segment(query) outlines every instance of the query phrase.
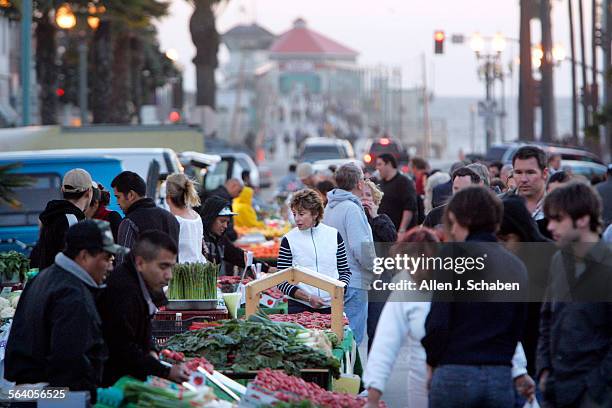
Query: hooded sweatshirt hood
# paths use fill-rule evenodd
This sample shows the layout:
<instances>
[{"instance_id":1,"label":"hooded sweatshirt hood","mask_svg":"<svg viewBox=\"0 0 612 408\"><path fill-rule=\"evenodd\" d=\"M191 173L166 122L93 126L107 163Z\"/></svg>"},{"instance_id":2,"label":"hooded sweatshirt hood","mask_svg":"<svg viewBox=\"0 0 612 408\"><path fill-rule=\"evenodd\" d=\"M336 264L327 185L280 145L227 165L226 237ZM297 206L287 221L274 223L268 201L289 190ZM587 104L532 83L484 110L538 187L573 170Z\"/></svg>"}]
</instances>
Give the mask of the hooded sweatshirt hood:
<instances>
[{"instance_id":1,"label":"hooded sweatshirt hood","mask_svg":"<svg viewBox=\"0 0 612 408\"><path fill-rule=\"evenodd\" d=\"M237 204L251 206L254 192L252 188L245 186L242 190L239 196L237 197L233 200L234 204Z\"/></svg>"},{"instance_id":2,"label":"hooded sweatshirt hood","mask_svg":"<svg viewBox=\"0 0 612 408\"><path fill-rule=\"evenodd\" d=\"M328 207L333 208L339 204L346 201L351 201L358 205L362 210L363 207L360 199L352 193L348 191L341 189L335 188L337 189L332 190L327 193L328 203Z\"/></svg>"},{"instance_id":3,"label":"hooded sweatshirt hood","mask_svg":"<svg viewBox=\"0 0 612 408\"><path fill-rule=\"evenodd\" d=\"M71 202L67 200L53 200L48 202L46 207L44 211L40 214L39 218L43 225L52 223L59 218L65 218L65 214L72 214L76 216L78 220L86 218L83 212Z\"/></svg>"},{"instance_id":4,"label":"hooded sweatshirt hood","mask_svg":"<svg viewBox=\"0 0 612 408\"><path fill-rule=\"evenodd\" d=\"M78 264L73 260L68 257L62 253L58 253L55 258L55 264L61 268L72 274L88 286L97 289L101 289L106 286L103 284L97 284L90 274L86 271Z\"/></svg>"},{"instance_id":5,"label":"hooded sweatshirt hood","mask_svg":"<svg viewBox=\"0 0 612 408\"><path fill-rule=\"evenodd\" d=\"M548 242L549 240L540 233L536 223L527 209L524 198L517 195L508 195L503 200L504 211L503 212L503 219L499 231L500 234L504 235L512 233L518 235L522 242Z\"/></svg>"},{"instance_id":6,"label":"hooded sweatshirt hood","mask_svg":"<svg viewBox=\"0 0 612 408\"><path fill-rule=\"evenodd\" d=\"M229 206L229 203L224 199L216 196L212 196L206 200L202 208L201 212L201 216L203 224L205 234L209 234L211 225L220 212L224 207Z\"/></svg>"}]
</instances>

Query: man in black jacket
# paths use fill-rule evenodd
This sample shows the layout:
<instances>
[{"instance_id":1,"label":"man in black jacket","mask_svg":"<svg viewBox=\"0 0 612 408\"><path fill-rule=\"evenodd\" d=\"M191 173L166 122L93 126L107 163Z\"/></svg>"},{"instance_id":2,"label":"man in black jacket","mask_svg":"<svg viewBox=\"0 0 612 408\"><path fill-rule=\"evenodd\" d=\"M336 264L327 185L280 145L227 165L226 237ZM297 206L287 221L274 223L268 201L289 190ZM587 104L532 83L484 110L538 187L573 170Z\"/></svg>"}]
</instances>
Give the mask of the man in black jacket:
<instances>
[{"instance_id":1,"label":"man in black jacket","mask_svg":"<svg viewBox=\"0 0 612 408\"><path fill-rule=\"evenodd\" d=\"M69 171L63 176L62 189L63 200L53 200L47 203L45 210L39 216L41 227L39 239L30 256L30 263L32 267L36 267L42 270L52 265L57 254L63 250L66 242L66 234L69 227L85 219L84 210L89 207L92 197L93 180L87 171L78 168Z\"/></svg>"},{"instance_id":2,"label":"man in black jacket","mask_svg":"<svg viewBox=\"0 0 612 408\"><path fill-rule=\"evenodd\" d=\"M95 297L101 288L107 273L111 270L113 255L125 253L127 249L114 244L109 222L97 220L88 220L76 224L69 229L66 237L67 249L56 255L54 264L40 273L28 283L20 299L13 322L7 345L5 361L5 378L18 384L46 382L53 387L67 387L72 391L89 391L94 401L96 388L101 382L104 361L108 357L102 334L102 323L96 308Z\"/></svg>"},{"instance_id":3,"label":"man in black jacket","mask_svg":"<svg viewBox=\"0 0 612 408\"><path fill-rule=\"evenodd\" d=\"M123 376L128 375L144 381L149 374L179 382L187 381L189 374L182 365L175 365L170 368L160 363L155 352L151 335L151 319L157 309L152 300L172 278L172 268L177 262L177 245L168 235L160 231L146 231L140 235L132 251L123 264L117 266L107 281L107 287L99 297L98 308L102 322L104 338L109 349L109 358L104 371L103 386L110 386Z\"/></svg>"},{"instance_id":4,"label":"man in black jacket","mask_svg":"<svg viewBox=\"0 0 612 408\"><path fill-rule=\"evenodd\" d=\"M548 222L548 228L561 250L555 254L551 263L549 288L541 311L540 334L537 356L537 371L546 407L611 407L612 401L612 251L600 241L598 230L600 226L601 203L597 194L588 184L570 183L551 192L545 199L543 209Z\"/></svg>"},{"instance_id":5,"label":"man in black jacket","mask_svg":"<svg viewBox=\"0 0 612 408\"><path fill-rule=\"evenodd\" d=\"M155 201L151 198L145 197L146 193L146 182L137 174L130 171L124 171L114 178L111 184L116 198L119 205L125 214L125 217L119 226L118 239L119 244L132 249L140 233L149 230L156 230L165 232L177 243L179 239L180 226L174 215L162 208L156 206ZM121 264L124 260L123 257L118 257L117 264Z\"/></svg>"},{"instance_id":6,"label":"man in black jacket","mask_svg":"<svg viewBox=\"0 0 612 408\"><path fill-rule=\"evenodd\" d=\"M204 255L209 261L221 265L220 275L232 275L232 271L225 270L226 263L243 268L245 267L245 251L235 246L226 236L226 232L231 219L235 214L224 199L213 196L206 200L202 208L201 215L204 232ZM254 260L254 262L262 263L262 272L274 271L276 268L270 268L264 261Z\"/></svg>"}]
</instances>

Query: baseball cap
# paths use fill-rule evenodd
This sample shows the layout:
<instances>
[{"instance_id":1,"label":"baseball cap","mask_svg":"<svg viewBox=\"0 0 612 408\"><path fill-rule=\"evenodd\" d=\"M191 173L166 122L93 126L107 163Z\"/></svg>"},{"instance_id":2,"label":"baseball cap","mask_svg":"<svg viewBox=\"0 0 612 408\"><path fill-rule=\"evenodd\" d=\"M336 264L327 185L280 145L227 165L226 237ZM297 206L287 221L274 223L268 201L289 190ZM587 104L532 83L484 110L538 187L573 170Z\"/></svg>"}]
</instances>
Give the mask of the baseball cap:
<instances>
[{"instance_id":1,"label":"baseball cap","mask_svg":"<svg viewBox=\"0 0 612 408\"><path fill-rule=\"evenodd\" d=\"M296 172L299 179L302 180L307 178L313 175L314 171L312 165L309 163L300 163L297 168Z\"/></svg>"},{"instance_id":2,"label":"baseball cap","mask_svg":"<svg viewBox=\"0 0 612 408\"><path fill-rule=\"evenodd\" d=\"M66 235L67 247L75 249L100 249L115 255L120 254L126 255L130 251L128 248L115 244L111 231L110 222L94 219L82 221L70 227Z\"/></svg>"},{"instance_id":3,"label":"baseball cap","mask_svg":"<svg viewBox=\"0 0 612 408\"><path fill-rule=\"evenodd\" d=\"M98 187L93 185L93 182L90 174L85 170L80 168L76 168L67 172L64 176L62 184L62 191L68 193L80 193L85 191L93 187Z\"/></svg>"},{"instance_id":4,"label":"baseball cap","mask_svg":"<svg viewBox=\"0 0 612 408\"><path fill-rule=\"evenodd\" d=\"M231 208L228 206L224 206L218 214L218 216L233 216L238 214L234 212L233 212Z\"/></svg>"}]
</instances>

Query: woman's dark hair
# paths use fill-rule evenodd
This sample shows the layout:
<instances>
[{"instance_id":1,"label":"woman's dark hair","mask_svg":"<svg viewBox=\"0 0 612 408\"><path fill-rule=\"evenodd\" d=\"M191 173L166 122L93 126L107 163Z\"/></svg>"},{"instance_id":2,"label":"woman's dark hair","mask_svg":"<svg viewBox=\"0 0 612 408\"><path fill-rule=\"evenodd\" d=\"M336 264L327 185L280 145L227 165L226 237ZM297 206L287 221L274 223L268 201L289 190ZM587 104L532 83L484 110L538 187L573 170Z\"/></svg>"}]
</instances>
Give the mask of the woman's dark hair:
<instances>
[{"instance_id":1,"label":"woman's dark hair","mask_svg":"<svg viewBox=\"0 0 612 408\"><path fill-rule=\"evenodd\" d=\"M118 192L127 195L130 191L134 191L138 196L142 197L146 196L146 184L144 180L136 173L129 171L123 171L112 180L111 184L111 188L116 188Z\"/></svg>"},{"instance_id":2,"label":"woman's dark hair","mask_svg":"<svg viewBox=\"0 0 612 408\"><path fill-rule=\"evenodd\" d=\"M574 222L586 215L590 216L590 230L593 232L598 232L601 225L601 213L602 205L600 196L592 187L584 183L572 181L554 190L547 195L544 202L544 212L546 217L550 219L559 219L566 213Z\"/></svg>"},{"instance_id":3,"label":"woman's dark hair","mask_svg":"<svg viewBox=\"0 0 612 408\"><path fill-rule=\"evenodd\" d=\"M567 172L563 171L558 171L551 175L548 181L548 183L558 182L559 183L565 183L570 182L571 178Z\"/></svg>"},{"instance_id":4,"label":"woman's dark hair","mask_svg":"<svg viewBox=\"0 0 612 408\"><path fill-rule=\"evenodd\" d=\"M450 224L448 214L452 212L458 224L469 230L470 234L478 232L484 232L495 233L502 221L503 211L503 206L501 201L490 189L480 186L471 186L463 189L454 194L447 206L444 217L445 223Z\"/></svg>"},{"instance_id":5,"label":"woman's dark hair","mask_svg":"<svg viewBox=\"0 0 612 408\"><path fill-rule=\"evenodd\" d=\"M100 202L101 195L101 191L97 188L92 188L92 197L90 203L90 207L93 207L95 204Z\"/></svg>"},{"instance_id":6,"label":"woman's dark hair","mask_svg":"<svg viewBox=\"0 0 612 408\"><path fill-rule=\"evenodd\" d=\"M542 235L539 230L537 225L526 206L526 202L525 198L514 194L508 194L503 199L503 217L502 222L498 231L498 235L505 236L512 234L518 236L521 242L548 242L549 240Z\"/></svg>"}]
</instances>

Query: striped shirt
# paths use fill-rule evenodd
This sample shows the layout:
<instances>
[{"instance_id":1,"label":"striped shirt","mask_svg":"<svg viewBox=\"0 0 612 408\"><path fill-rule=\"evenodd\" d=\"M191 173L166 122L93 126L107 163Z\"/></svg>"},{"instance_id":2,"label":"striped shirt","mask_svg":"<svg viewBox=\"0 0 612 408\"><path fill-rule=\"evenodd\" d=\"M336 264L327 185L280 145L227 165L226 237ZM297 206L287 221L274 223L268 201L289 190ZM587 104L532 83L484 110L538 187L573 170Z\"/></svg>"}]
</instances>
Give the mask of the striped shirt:
<instances>
[{"instance_id":1,"label":"striped shirt","mask_svg":"<svg viewBox=\"0 0 612 408\"><path fill-rule=\"evenodd\" d=\"M348 265L345 244L339 232L337 239L338 245L336 253L337 264L337 268L339 276L338 280L344 283L348 286L351 278L351 272ZM278 269L282 270L293 266L293 258L289 242L285 236L281 242L277 264ZM297 291L298 287L287 282L283 282L277 286L285 295L295 298L295 292Z\"/></svg>"}]
</instances>

